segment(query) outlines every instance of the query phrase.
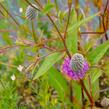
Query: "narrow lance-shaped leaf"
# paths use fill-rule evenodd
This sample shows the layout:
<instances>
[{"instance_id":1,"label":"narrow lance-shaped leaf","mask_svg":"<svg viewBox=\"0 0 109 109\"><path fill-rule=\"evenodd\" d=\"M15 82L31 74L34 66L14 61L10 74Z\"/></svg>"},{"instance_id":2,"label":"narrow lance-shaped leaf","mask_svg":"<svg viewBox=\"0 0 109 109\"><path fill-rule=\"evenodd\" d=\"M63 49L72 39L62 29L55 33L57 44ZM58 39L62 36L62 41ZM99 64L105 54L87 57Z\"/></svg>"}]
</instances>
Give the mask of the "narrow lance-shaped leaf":
<instances>
[{"instance_id":1,"label":"narrow lance-shaped leaf","mask_svg":"<svg viewBox=\"0 0 109 109\"><path fill-rule=\"evenodd\" d=\"M104 55L109 48L109 41L108 41L104 42L104 43L100 45L96 48L90 52L89 52L87 57L91 64L97 64Z\"/></svg>"},{"instance_id":2,"label":"narrow lance-shaped leaf","mask_svg":"<svg viewBox=\"0 0 109 109\"><path fill-rule=\"evenodd\" d=\"M102 74L101 70L97 68L92 68L94 69L90 69L89 74L90 72L91 79L91 83L94 84L94 83Z\"/></svg>"},{"instance_id":3,"label":"narrow lance-shaped leaf","mask_svg":"<svg viewBox=\"0 0 109 109\"><path fill-rule=\"evenodd\" d=\"M54 4L52 3L47 3L42 11L43 11L44 14L47 14L50 10L51 12L51 10L54 6Z\"/></svg>"},{"instance_id":4,"label":"narrow lance-shaped leaf","mask_svg":"<svg viewBox=\"0 0 109 109\"><path fill-rule=\"evenodd\" d=\"M84 19L78 22L73 25L71 25L73 26L69 28L68 31L69 32L78 28L83 24L89 21L98 15L100 13L97 13Z\"/></svg>"},{"instance_id":5,"label":"narrow lance-shaped leaf","mask_svg":"<svg viewBox=\"0 0 109 109\"><path fill-rule=\"evenodd\" d=\"M80 109L80 105L77 105L80 103L81 105L82 101L81 103L82 99L81 87L77 82L73 81L72 80L73 90L73 94L74 98L76 98L77 101L78 102L74 103L74 107L73 105L74 109Z\"/></svg>"},{"instance_id":6,"label":"narrow lance-shaped leaf","mask_svg":"<svg viewBox=\"0 0 109 109\"><path fill-rule=\"evenodd\" d=\"M70 24L68 30L67 44L67 46L69 50L70 51L74 53L76 53L78 48L77 44L78 45L77 39L78 41L78 36L77 38L78 34L78 28L83 24L89 21L94 18L94 17L98 15L98 13L95 14L80 21L77 21L77 15L75 11L76 10L72 10L71 14L71 18L69 19L71 19Z\"/></svg>"},{"instance_id":7,"label":"narrow lance-shaped leaf","mask_svg":"<svg viewBox=\"0 0 109 109\"><path fill-rule=\"evenodd\" d=\"M62 100L64 100L65 96L66 95L68 91L67 92L68 88L67 83L63 76L62 76L61 72L60 72L54 68L52 67L48 72L49 80L49 84L54 88L56 89L54 90L57 90L59 98Z\"/></svg>"},{"instance_id":8,"label":"narrow lance-shaped leaf","mask_svg":"<svg viewBox=\"0 0 109 109\"><path fill-rule=\"evenodd\" d=\"M63 56L61 53L54 53L52 54L45 58L45 59L38 70L34 78L35 79L36 79L45 74L56 62L60 60Z\"/></svg>"},{"instance_id":9,"label":"narrow lance-shaped leaf","mask_svg":"<svg viewBox=\"0 0 109 109\"><path fill-rule=\"evenodd\" d=\"M78 48L77 45L77 41L78 37L77 39L78 32L77 34L77 29L74 30L72 29L73 30L68 32L68 36L66 42L67 42L67 46L70 52L71 51L72 53L76 53ZM75 10L72 10L71 13L70 21L69 28L71 28L77 21L77 15Z\"/></svg>"},{"instance_id":10,"label":"narrow lance-shaped leaf","mask_svg":"<svg viewBox=\"0 0 109 109\"><path fill-rule=\"evenodd\" d=\"M89 81L88 77L86 78L85 78L84 82L86 87L89 92L90 92L91 89L92 91L92 95L94 100L96 101L99 97L99 89L100 91L99 86L99 79L94 80L91 78L91 86L90 88ZM86 96L85 96L86 98L88 97ZM91 73L93 73L92 71ZM93 80L93 84L92 81Z\"/></svg>"},{"instance_id":11,"label":"narrow lance-shaped leaf","mask_svg":"<svg viewBox=\"0 0 109 109\"><path fill-rule=\"evenodd\" d=\"M90 76L91 86L92 86L92 91L93 99L96 100L98 99L100 94L99 91L100 90L99 87L99 78L102 74L101 70L97 68L92 68L94 69L90 69L89 72L90 75L86 77L84 81L86 86L89 91L91 90L90 88L89 81L89 77Z\"/></svg>"}]
</instances>

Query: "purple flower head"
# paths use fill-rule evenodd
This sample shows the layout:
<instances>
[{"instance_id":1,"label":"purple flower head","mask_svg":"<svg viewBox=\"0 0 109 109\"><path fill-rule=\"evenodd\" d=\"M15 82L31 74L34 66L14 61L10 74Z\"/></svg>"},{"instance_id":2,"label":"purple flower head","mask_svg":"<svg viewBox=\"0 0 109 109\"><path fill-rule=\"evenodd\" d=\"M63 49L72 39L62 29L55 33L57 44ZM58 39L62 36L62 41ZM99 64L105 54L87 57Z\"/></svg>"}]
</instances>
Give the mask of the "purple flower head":
<instances>
[{"instance_id":1,"label":"purple flower head","mask_svg":"<svg viewBox=\"0 0 109 109\"><path fill-rule=\"evenodd\" d=\"M72 79L74 80L78 80L82 79L85 75L89 68L89 66L85 59L84 59L83 55L82 55L78 53L77 53L73 55L71 59L69 57L65 58L64 62L63 62L61 70L62 70L62 72Z\"/></svg>"}]
</instances>

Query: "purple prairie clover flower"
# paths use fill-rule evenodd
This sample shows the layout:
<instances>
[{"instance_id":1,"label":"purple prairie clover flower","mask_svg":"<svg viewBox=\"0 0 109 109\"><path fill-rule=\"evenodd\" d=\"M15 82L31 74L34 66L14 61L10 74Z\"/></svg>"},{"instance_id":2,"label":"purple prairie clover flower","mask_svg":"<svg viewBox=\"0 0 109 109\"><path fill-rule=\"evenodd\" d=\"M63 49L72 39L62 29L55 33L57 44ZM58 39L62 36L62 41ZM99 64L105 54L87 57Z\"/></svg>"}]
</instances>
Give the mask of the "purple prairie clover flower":
<instances>
[{"instance_id":1,"label":"purple prairie clover flower","mask_svg":"<svg viewBox=\"0 0 109 109\"><path fill-rule=\"evenodd\" d=\"M88 70L89 68L89 66L87 62L84 58L83 55L82 55L78 53L74 54L71 58L71 60L69 57L65 58L65 59L61 67L61 69L62 73L66 75L70 78L74 80L78 80L77 81L83 78Z\"/></svg>"}]
</instances>

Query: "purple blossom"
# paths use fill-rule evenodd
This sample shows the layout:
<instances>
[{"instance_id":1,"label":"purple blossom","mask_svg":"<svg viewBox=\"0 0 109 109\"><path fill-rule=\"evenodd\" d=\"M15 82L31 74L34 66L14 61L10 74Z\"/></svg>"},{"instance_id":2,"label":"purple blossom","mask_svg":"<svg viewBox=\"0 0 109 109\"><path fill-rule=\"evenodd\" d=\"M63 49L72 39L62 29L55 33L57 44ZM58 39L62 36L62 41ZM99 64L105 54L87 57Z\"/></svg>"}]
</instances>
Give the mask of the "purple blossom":
<instances>
[{"instance_id":1,"label":"purple blossom","mask_svg":"<svg viewBox=\"0 0 109 109\"><path fill-rule=\"evenodd\" d=\"M71 59L67 57L67 59L66 57L61 67L62 73L66 74L68 77L74 80L78 80L82 79L85 75L89 68L89 66L87 62L85 61L87 60L84 60L84 64L82 69L78 71L74 71L72 70L70 65Z\"/></svg>"}]
</instances>

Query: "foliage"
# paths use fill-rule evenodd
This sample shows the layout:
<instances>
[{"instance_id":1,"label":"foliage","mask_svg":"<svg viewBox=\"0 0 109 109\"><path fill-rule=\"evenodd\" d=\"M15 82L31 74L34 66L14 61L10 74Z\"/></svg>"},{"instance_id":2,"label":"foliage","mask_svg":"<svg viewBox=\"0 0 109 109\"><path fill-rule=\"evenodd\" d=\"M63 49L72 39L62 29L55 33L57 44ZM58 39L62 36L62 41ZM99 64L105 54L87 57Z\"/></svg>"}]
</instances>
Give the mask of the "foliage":
<instances>
[{"instance_id":1,"label":"foliage","mask_svg":"<svg viewBox=\"0 0 109 109\"><path fill-rule=\"evenodd\" d=\"M95 108L99 108L99 104L101 107L101 103L103 96L108 97L109 73L109 34L108 30L109 24L108 20L109 18L109 4L108 0L94 0L90 1L80 0L23 0L0 0L0 109L72 109L70 108L78 109L82 108L86 109L90 108L90 95L93 100ZM63 62L66 57L72 57L74 53L79 53L84 56L89 65L89 70L83 79L84 87L81 85L81 81L76 81L72 80L62 72L61 66ZM32 7L27 16L25 15L28 6ZM88 97L87 90L89 94Z\"/></svg>"}]
</instances>

